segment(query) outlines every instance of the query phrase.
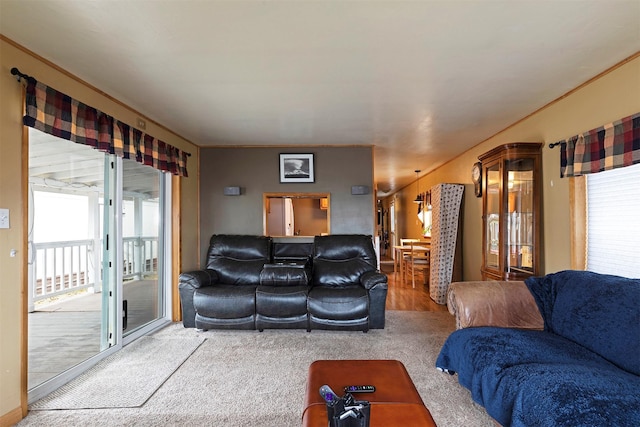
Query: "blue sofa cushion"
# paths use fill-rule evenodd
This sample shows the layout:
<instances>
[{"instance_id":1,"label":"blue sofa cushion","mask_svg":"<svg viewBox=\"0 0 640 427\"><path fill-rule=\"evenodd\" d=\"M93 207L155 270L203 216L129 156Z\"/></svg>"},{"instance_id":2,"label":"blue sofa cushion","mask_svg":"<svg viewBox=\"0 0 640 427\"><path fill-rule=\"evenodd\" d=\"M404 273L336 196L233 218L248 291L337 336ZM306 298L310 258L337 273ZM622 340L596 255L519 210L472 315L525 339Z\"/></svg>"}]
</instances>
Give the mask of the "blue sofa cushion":
<instances>
[{"instance_id":1,"label":"blue sofa cushion","mask_svg":"<svg viewBox=\"0 0 640 427\"><path fill-rule=\"evenodd\" d=\"M514 397L510 421L501 425L516 427L582 426L586 427L601 426L626 426L630 427L640 425L640 378L617 368L616 372L608 370L598 370L588 366L577 364L558 365L552 364L529 364L509 367L499 373L494 398L489 405L501 405L499 398L510 396Z\"/></svg>"},{"instance_id":2,"label":"blue sofa cushion","mask_svg":"<svg viewBox=\"0 0 640 427\"><path fill-rule=\"evenodd\" d=\"M622 368L636 375L640 375L640 279L632 279L583 271L571 271L567 270L542 277L528 278L525 282L535 298L545 323L545 330L564 337L587 348Z\"/></svg>"},{"instance_id":3,"label":"blue sofa cushion","mask_svg":"<svg viewBox=\"0 0 640 427\"><path fill-rule=\"evenodd\" d=\"M553 333L541 331L491 327L459 329L450 335L443 347L436 362L436 368L458 374L459 383L471 391L473 400L484 406L489 414L503 426L622 426L640 425L640 378L621 369L582 346Z\"/></svg>"}]
</instances>

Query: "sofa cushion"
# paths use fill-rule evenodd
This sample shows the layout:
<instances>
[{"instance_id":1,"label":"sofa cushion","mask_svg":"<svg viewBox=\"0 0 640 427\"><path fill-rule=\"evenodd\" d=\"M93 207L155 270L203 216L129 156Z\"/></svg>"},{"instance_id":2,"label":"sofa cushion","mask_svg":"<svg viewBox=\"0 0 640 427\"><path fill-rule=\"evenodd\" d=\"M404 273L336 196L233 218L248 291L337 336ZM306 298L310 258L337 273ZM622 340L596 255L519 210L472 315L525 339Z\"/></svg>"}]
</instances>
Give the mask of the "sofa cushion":
<instances>
[{"instance_id":1,"label":"sofa cushion","mask_svg":"<svg viewBox=\"0 0 640 427\"><path fill-rule=\"evenodd\" d=\"M362 235L330 235L326 236L315 236L314 241L313 272L313 286L341 287L360 284L360 278L366 271L375 271L377 264L376 256L370 236Z\"/></svg>"},{"instance_id":2,"label":"sofa cushion","mask_svg":"<svg viewBox=\"0 0 640 427\"><path fill-rule=\"evenodd\" d=\"M213 235L210 240L207 263L207 268L216 271L219 283L225 284L248 285L258 285L260 280L260 274L264 265L270 261L271 255L271 238L263 236L241 235Z\"/></svg>"},{"instance_id":3,"label":"sofa cushion","mask_svg":"<svg viewBox=\"0 0 640 427\"><path fill-rule=\"evenodd\" d=\"M256 291L256 313L271 318L288 318L307 314L307 308L308 286L304 285L302 286L259 286Z\"/></svg>"},{"instance_id":4,"label":"sofa cushion","mask_svg":"<svg viewBox=\"0 0 640 427\"><path fill-rule=\"evenodd\" d=\"M370 269L376 270L376 255L374 250L371 236L363 235L328 235L324 236L314 236L314 251L313 256L314 260L318 258L332 260L345 260L358 258L370 265Z\"/></svg>"},{"instance_id":5,"label":"sofa cushion","mask_svg":"<svg viewBox=\"0 0 640 427\"><path fill-rule=\"evenodd\" d=\"M347 260L340 261L315 259L313 266L313 273L312 278L314 286L338 287L342 287L360 284L360 278L366 271L371 271L371 267L365 262L359 259Z\"/></svg>"},{"instance_id":6,"label":"sofa cushion","mask_svg":"<svg viewBox=\"0 0 640 427\"><path fill-rule=\"evenodd\" d=\"M309 314L318 318L339 321L367 318L369 311L369 300L367 292L362 286L351 286L338 289L330 287L315 286L310 290L308 298L308 306Z\"/></svg>"},{"instance_id":7,"label":"sofa cushion","mask_svg":"<svg viewBox=\"0 0 640 427\"><path fill-rule=\"evenodd\" d=\"M208 318L225 319L232 319L248 317L255 315L255 298L256 286L216 285L216 286L204 287L197 290L194 294L193 303L197 314Z\"/></svg>"},{"instance_id":8,"label":"sofa cushion","mask_svg":"<svg viewBox=\"0 0 640 427\"><path fill-rule=\"evenodd\" d=\"M640 279L633 279L584 271L571 271L567 270L542 277L529 278L525 282L536 300L545 323L545 330L558 334L595 352L620 367L636 375L640 375Z\"/></svg>"},{"instance_id":9,"label":"sofa cushion","mask_svg":"<svg viewBox=\"0 0 640 427\"><path fill-rule=\"evenodd\" d=\"M588 349L565 338L550 332L491 327L472 327L458 330L452 333L445 343L436 362L436 368L458 374L459 383L471 391L474 401L484 406L489 414L502 425L520 426L613 425L638 425L635 421L640 420L640 378L619 368Z\"/></svg>"},{"instance_id":10,"label":"sofa cushion","mask_svg":"<svg viewBox=\"0 0 640 427\"><path fill-rule=\"evenodd\" d=\"M493 406L505 405L500 399L509 400L507 396L512 396L512 410L509 421L501 424L514 427L617 426L640 426L640 378L620 369L610 370L599 370L592 367L578 364L557 365L553 364L528 364L511 366L498 373L496 391L488 405Z\"/></svg>"}]
</instances>

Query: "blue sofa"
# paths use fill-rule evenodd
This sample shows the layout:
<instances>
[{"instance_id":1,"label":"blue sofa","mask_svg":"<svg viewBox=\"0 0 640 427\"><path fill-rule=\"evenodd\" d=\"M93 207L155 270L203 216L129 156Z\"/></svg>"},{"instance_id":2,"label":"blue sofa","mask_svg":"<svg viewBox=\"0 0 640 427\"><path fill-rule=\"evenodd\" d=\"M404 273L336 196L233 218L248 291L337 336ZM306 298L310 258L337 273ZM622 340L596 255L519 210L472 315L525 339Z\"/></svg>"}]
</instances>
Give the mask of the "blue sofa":
<instances>
[{"instance_id":1,"label":"blue sofa","mask_svg":"<svg viewBox=\"0 0 640 427\"><path fill-rule=\"evenodd\" d=\"M450 374L457 374L459 383L470 390L473 400L485 407L488 413L503 426L608 426L640 426L640 280L582 271L563 271L542 277L529 278L524 282L534 298L544 322L544 330L487 326L458 329L448 337L436 361L436 368ZM474 300L473 307L480 306Z\"/></svg>"}]
</instances>

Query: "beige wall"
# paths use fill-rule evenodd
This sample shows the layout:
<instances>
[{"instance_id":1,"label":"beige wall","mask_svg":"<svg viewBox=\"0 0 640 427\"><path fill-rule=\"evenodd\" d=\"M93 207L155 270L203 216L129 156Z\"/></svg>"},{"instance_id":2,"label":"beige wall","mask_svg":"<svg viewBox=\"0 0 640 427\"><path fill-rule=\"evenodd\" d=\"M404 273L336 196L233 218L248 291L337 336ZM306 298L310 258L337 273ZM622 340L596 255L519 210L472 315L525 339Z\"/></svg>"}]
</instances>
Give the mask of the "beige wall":
<instances>
[{"instance_id":1,"label":"beige wall","mask_svg":"<svg viewBox=\"0 0 640 427\"><path fill-rule=\"evenodd\" d=\"M25 221L25 205L26 171L23 167L22 132L22 112L23 106L21 86L10 73L10 68L15 67L48 85L111 115L124 122L135 125L138 114L92 88L70 77L1 37L0 42L0 208L10 208L11 229L0 229L0 425L20 415L21 399L21 344L22 321L24 311L22 297L24 283L23 269L26 264ZM182 199L182 241L196 242L198 238L198 218L196 204L198 193L198 148L186 140L147 120L146 132L192 154L188 164L189 178L181 179ZM198 258L197 245L182 245L183 268L194 268ZM10 249L17 249L17 256L9 257Z\"/></svg>"},{"instance_id":2,"label":"beige wall","mask_svg":"<svg viewBox=\"0 0 640 427\"><path fill-rule=\"evenodd\" d=\"M481 198L474 197L471 179L471 168L481 154L499 145L510 142L544 142L543 153L543 254L544 274L570 268L570 249L569 180L560 176L559 164L560 148L548 149L548 144L589 130L630 115L640 112L640 55L633 59L496 135L420 179L420 191L424 191L437 183L444 182L465 184L465 194L463 204L464 225L463 244L463 280L480 280L482 227L481 219L482 213ZM416 222L416 208L412 201L418 192L415 182L384 200L386 207L391 197L395 197L398 216L399 237L419 237L420 229Z\"/></svg>"}]
</instances>

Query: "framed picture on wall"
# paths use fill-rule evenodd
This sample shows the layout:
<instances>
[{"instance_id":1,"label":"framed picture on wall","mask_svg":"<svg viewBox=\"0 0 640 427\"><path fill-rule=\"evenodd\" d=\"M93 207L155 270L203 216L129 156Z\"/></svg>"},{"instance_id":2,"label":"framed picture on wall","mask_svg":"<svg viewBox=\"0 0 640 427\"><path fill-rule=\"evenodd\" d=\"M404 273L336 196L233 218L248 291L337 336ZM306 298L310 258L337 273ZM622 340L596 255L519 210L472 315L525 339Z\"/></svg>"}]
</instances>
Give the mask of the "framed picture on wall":
<instances>
[{"instance_id":1,"label":"framed picture on wall","mask_svg":"<svg viewBox=\"0 0 640 427\"><path fill-rule=\"evenodd\" d=\"M314 154L280 154L280 183L314 183Z\"/></svg>"}]
</instances>

